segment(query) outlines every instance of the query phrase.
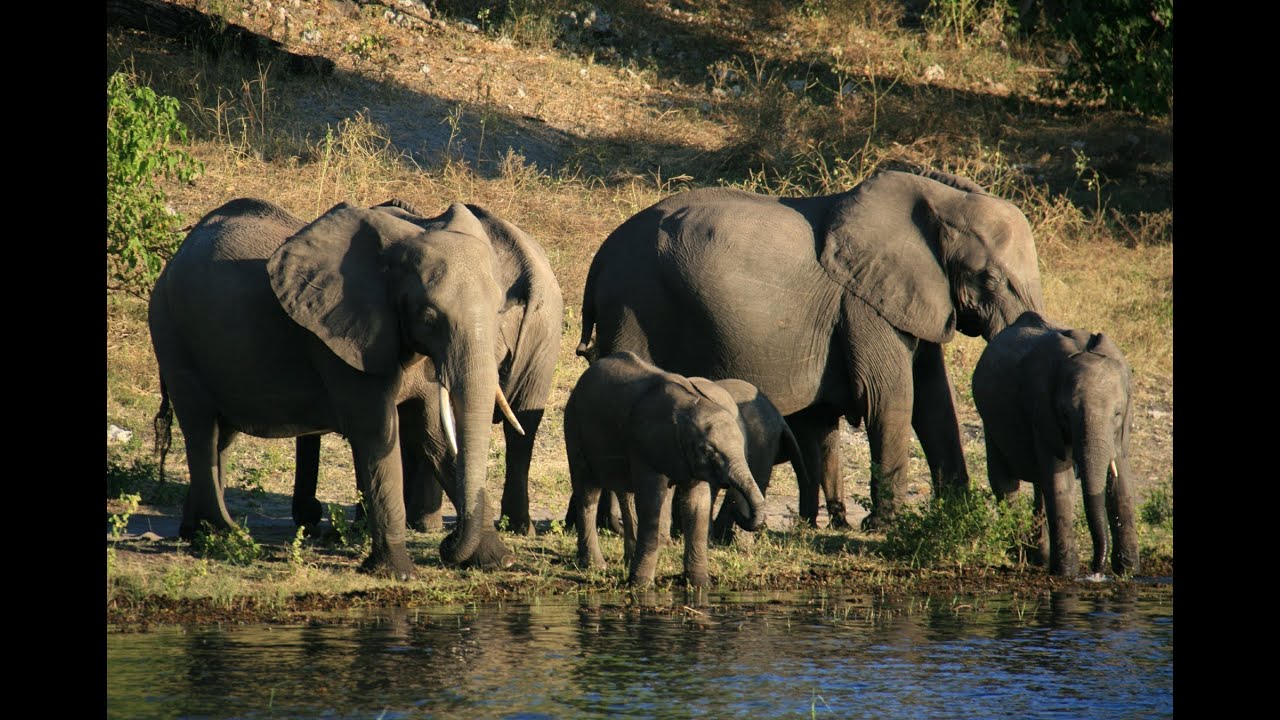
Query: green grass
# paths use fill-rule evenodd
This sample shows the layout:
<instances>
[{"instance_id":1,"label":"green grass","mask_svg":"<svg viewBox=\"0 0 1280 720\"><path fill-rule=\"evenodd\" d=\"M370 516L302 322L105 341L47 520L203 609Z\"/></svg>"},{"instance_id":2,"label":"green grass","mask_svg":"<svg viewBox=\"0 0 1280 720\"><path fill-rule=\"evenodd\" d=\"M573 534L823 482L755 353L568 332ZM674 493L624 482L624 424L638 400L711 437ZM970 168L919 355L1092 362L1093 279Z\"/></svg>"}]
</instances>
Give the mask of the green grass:
<instances>
[{"instance_id":1,"label":"green grass","mask_svg":"<svg viewBox=\"0 0 1280 720\"><path fill-rule=\"evenodd\" d=\"M565 294L565 314L558 368L535 450L529 488L540 536L509 540L521 563L514 572L460 571L439 566L439 534L409 534L421 578L406 585L423 601L622 587L621 543L605 537L608 571L589 573L573 568L574 536L549 532L568 504L569 476L563 448L563 404L586 363L575 356L583 281L595 249L620 222L672 192L714 184L782 194L840 192L880 169L933 168L966 175L1023 209L1035 233L1047 306L1057 321L1113 335L1134 367L1137 390L1132 462L1142 506L1142 560L1172 558L1172 122L1065 104L1041 92L1059 74L1049 48L1009 34L961 2L954 23L938 17L921 29L901 26L902 4L888 0L790 3L782 14L771 3L690 3L690 13L628 0L609 7L623 33L610 42L545 21L575 3L529 0L491 10L481 33L468 33L451 21L431 26L391 24L376 13L349 18L324 4L303 27L322 33L317 44L286 36L287 46L333 58L340 70L329 80L300 78L131 33L107 32L108 66L126 68L158 93L179 99L179 117L192 132L186 150L205 165L196 183L160 182L174 210L192 220L233 197L262 196L305 218L343 201L371 205L398 196L420 207L442 209L456 200L483 204L542 243ZM136 604L151 595L232 605L249 596L278 607L306 594L394 593L397 585L356 574L366 543L263 530L256 517L289 518L294 443L240 436L230 450L228 499L237 518L247 512L260 556L239 566L171 540L148 544L123 541L108 549L108 604ZM713 549L710 570L719 587L748 589L803 584L903 589L939 573L967 574L1013 568L1021 579L1042 577L1007 555L1008 522L977 489L968 506L918 505L890 537L806 529L768 530L749 548ZM122 513L121 493L140 495L139 513L177 514L187 487L183 436L175 423L164 485L158 482L150 435L160 394L143 299L107 293L107 422L134 431L130 442L107 446L107 516ZM986 488L984 451L969 380L983 340L959 337L945 348L974 488ZM323 437L318 497L341 518L358 502L350 451L341 436ZM851 494L867 493L870 458L864 440L842 447L842 468ZM505 459L499 428L492 429L488 494L500 498ZM659 585L678 587L682 553L669 547L659 560ZM928 464L912 453L913 503L928 503ZM446 3L441 17L476 22L482 3ZM779 467L771 491L795 503L795 479ZM269 34L264 18L236 19ZM547 161L540 142L555 148L556 162ZM429 148L416 144L428 134L440 142ZM315 112L330 97L337 111ZM944 76L924 79L935 64Z\"/></svg>"}]
</instances>

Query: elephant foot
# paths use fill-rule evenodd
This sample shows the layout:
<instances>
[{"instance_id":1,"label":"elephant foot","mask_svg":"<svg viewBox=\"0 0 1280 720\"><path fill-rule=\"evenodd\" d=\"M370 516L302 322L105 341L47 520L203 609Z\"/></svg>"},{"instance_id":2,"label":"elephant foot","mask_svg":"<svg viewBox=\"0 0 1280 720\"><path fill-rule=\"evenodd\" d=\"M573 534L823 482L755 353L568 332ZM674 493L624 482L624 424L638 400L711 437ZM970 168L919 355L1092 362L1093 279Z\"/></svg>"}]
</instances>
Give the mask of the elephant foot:
<instances>
[{"instance_id":1,"label":"elephant foot","mask_svg":"<svg viewBox=\"0 0 1280 720\"><path fill-rule=\"evenodd\" d=\"M579 568L587 570L598 571L607 570L608 566L607 562L601 561L597 562L592 557L579 555L577 558L577 564Z\"/></svg>"},{"instance_id":2,"label":"elephant foot","mask_svg":"<svg viewBox=\"0 0 1280 720\"><path fill-rule=\"evenodd\" d=\"M706 588L710 587L710 581L709 574L705 571L692 573L686 572L685 576L686 582L686 586L690 588Z\"/></svg>"},{"instance_id":3,"label":"elephant foot","mask_svg":"<svg viewBox=\"0 0 1280 720\"><path fill-rule=\"evenodd\" d=\"M292 517L295 525L307 528L313 528L319 525L321 521L323 512L323 506L316 498L309 498L308 499L295 502L292 507Z\"/></svg>"},{"instance_id":4,"label":"elephant foot","mask_svg":"<svg viewBox=\"0 0 1280 720\"><path fill-rule=\"evenodd\" d=\"M632 588L641 589L652 586L654 580L652 576L644 576L633 574L628 577L627 585Z\"/></svg>"},{"instance_id":5,"label":"elephant foot","mask_svg":"<svg viewBox=\"0 0 1280 720\"><path fill-rule=\"evenodd\" d=\"M842 501L832 501L827 503L828 517L829 517L828 528L833 529L851 529L852 525L848 522L845 505Z\"/></svg>"},{"instance_id":6,"label":"elephant foot","mask_svg":"<svg viewBox=\"0 0 1280 720\"><path fill-rule=\"evenodd\" d=\"M437 512L435 513L427 513L408 521L408 526L413 529L419 532L437 532L443 530L444 526L442 513Z\"/></svg>"},{"instance_id":7,"label":"elephant foot","mask_svg":"<svg viewBox=\"0 0 1280 720\"><path fill-rule=\"evenodd\" d=\"M864 518L861 524L862 531L867 532L881 532L887 530L893 523L894 517L888 513L881 513L873 512Z\"/></svg>"},{"instance_id":8,"label":"elephant foot","mask_svg":"<svg viewBox=\"0 0 1280 720\"><path fill-rule=\"evenodd\" d=\"M531 537L536 536L536 530L533 522L527 517L519 520L507 518L506 531L516 536ZM500 530L502 530L500 521L494 525Z\"/></svg>"},{"instance_id":9,"label":"elephant foot","mask_svg":"<svg viewBox=\"0 0 1280 720\"><path fill-rule=\"evenodd\" d=\"M506 569L512 567L517 560L503 542L496 531L491 530L482 532L475 551L460 563L460 567L474 567L486 569ZM452 549L457 541L457 529L442 541L440 550L442 558L446 558L446 563L450 564L447 559L454 556Z\"/></svg>"},{"instance_id":10,"label":"elephant foot","mask_svg":"<svg viewBox=\"0 0 1280 720\"><path fill-rule=\"evenodd\" d=\"M180 526L179 533L180 538L187 541L193 541L198 534L219 533L235 529L239 527L234 523L220 518L216 520L201 519L197 520L183 520Z\"/></svg>"},{"instance_id":11,"label":"elephant foot","mask_svg":"<svg viewBox=\"0 0 1280 720\"><path fill-rule=\"evenodd\" d=\"M414 565L408 554L406 546L402 543L397 543L380 549L376 543L372 554L360 565L360 572L379 577L388 577L403 581L411 580L417 577Z\"/></svg>"}]
</instances>

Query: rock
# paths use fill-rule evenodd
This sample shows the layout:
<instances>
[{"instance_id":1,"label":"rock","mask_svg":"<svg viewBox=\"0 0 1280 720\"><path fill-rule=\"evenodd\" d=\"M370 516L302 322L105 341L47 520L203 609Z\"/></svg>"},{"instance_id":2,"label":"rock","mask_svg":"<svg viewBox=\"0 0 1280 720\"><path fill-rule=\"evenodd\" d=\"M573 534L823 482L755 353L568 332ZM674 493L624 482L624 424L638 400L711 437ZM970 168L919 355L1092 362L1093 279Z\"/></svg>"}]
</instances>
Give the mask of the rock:
<instances>
[{"instance_id":1,"label":"rock","mask_svg":"<svg viewBox=\"0 0 1280 720\"><path fill-rule=\"evenodd\" d=\"M941 66L937 64L930 65L924 72L923 79L927 82L936 82L945 79L945 72Z\"/></svg>"},{"instance_id":2,"label":"rock","mask_svg":"<svg viewBox=\"0 0 1280 720\"><path fill-rule=\"evenodd\" d=\"M480 33L480 27L472 23L463 21L460 26L467 32L472 33Z\"/></svg>"},{"instance_id":3,"label":"rock","mask_svg":"<svg viewBox=\"0 0 1280 720\"><path fill-rule=\"evenodd\" d=\"M420 67L420 72L425 75L430 73L431 69L430 65L424 64Z\"/></svg>"},{"instance_id":4,"label":"rock","mask_svg":"<svg viewBox=\"0 0 1280 720\"><path fill-rule=\"evenodd\" d=\"M518 86L515 95L519 98L523 98L527 96L527 94L523 87Z\"/></svg>"},{"instance_id":5,"label":"rock","mask_svg":"<svg viewBox=\"0 0 1280 720\"><path fill-rule=\"evenodd\" d=\"M1149 416L1156 419L1161 419L1166 417L1170 414L1168 412L1156 409L1152 409L1148 411Z\"/></svg>"},{"instance_id":6,"label":"rock","mask_svg":"<svg viewBox=\"0 0 1280 720\"><path fill-rule=\"evenodd\" d=\"M797 79L795 80L788 81L787 85L790 90L794 92L803 92L806 86L806 81Z\"/></svg>"},{"instance_id":7,"label":"rock","mask_svg":"<svg viewBox=\"0 0 1280 720\"><path fill-rule=\"evenodd\" d=\"M107 431L107 438L109 442L120 444L129 442L133 436L133 432L119 427L111 423Z\"/></svg>"},{"instance_id":8,"label":"rock","mask_svg":"<svg viewBox=\"0 0 1280 720\"><path fill-rule=\"evenodd\" d=\"M578 72L579 76L584 78L588 77L589 72L587 68L581 68Z\"/></svg>"},{"instance_id":9,"label":"rock","mask_svg":"<svg viewBox=\"0 0 1280 720\"><path fill-rule=\"evenodd\" d=\"M306 29L301 34L301 39L303 43L314 44L320 42L322 36L319 30L313 29Z\"/></svg>"},{"instance_id":10,"label":"rock","mask_svg":"<svg viewBox=\"0 0 1280 720\"><path fill-rule=\"evenodd\" d=\"M840 88L840 97L849 97L857 94L857 87L855 83L851 82L847 82Z\"/></svg>"}]
</instances>

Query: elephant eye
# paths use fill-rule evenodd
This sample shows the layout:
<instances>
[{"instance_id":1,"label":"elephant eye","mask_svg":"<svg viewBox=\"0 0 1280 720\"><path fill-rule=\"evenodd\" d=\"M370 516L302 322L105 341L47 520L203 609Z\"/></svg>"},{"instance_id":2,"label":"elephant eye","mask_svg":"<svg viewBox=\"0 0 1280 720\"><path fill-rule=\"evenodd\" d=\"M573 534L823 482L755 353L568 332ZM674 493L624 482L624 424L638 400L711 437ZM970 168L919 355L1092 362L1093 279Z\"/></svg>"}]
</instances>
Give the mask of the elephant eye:
<instances>
[{"instance_id":1,"label":"elephant eye","mask_svg":"<svg viewBox=\"0 0 1280 720\"><path fill-rule=\"evenodd\" d=\"M420 320L425 324L434 324L439 318L439 314L438 310L429 306L422 309L420 316Z\"/></svg>"}]
</instances>

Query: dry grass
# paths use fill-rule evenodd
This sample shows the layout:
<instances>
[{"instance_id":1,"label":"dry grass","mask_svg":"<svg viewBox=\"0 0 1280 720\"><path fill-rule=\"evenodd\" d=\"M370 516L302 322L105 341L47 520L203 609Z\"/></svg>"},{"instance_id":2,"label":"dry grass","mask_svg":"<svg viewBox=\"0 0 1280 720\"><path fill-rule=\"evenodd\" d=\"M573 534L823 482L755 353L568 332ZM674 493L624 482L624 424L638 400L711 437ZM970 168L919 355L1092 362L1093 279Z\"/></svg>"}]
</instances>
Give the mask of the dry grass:
<instances>
[{"instance_id":1,"label":"dry grass","mask_svg":"<svg viewBox=\"0 0 1280 720\"><path fill-rule=\"evenodd\" d=\"M192 186L168 186L172 205L191 221L233 197L262 196L307 219L342 201L371 205L397 196L429 211L459 200L485 205L541 242L564 290L566 312L558 369L530 475L535 519L561 518L569 492L560 410L585 363L574 356L583 281L594 251L613 228L639 210L684 187L721 184L792 195L845 190L878 169L932 167L968 176L1023 208L1036 232L1047 306L1058 321L1114 335L1135 369L1139 387L1134 464L1141 494L1172 476L1172 211L1169 196L1169 123L1063 109L1035 94L1043 65L1035 48L1014 43L1006 51L989 28L964 40L898 27L900 4L879 0L845 3L774 3L696 4L702 11L676 15L638 1L617 4L622 38L611 45L567 47L539 12L563 3L521 3L489 33L469 33L447 18L423 25L383 18L380 12L349 17L326 3L304 3L283 22L257 2L229 3L239 22L304 52L324 54L338 62L338 75L323 81L297 79L231 59L212 59L131 33L107 33L108 55L163 93L178 97L207 174ZM108 446L108 461L124 467L149 455L151 418L158 404L158 384L141 301L108 295L107 422L136 432L129 444ZM243 438L233 447L232 500L246 514L272 523L287 520L292 481L292 442ZM980 426L969 393L969 378L984 344L962 337L946 349L974 482L986 483ZM354 503L354 480L346 443L332 434L323 440L320 496L325 502ZM843 463L851 494L866 496L869 458L863 434L847 429ZM181 436L177 430L167 473L180 489L186 481ZM501 439L495 427L489 478L494 498L501 492ZM688 51L682 60L639 22L657 22ZM771 494L795 504L794 477L779 467ZM122 564L146 588L162 586L169 569L139 570ZM927 466L916 448L915 497L928 496ZM373 55L353 53L352 40L373 34L383 38ZM217 572L191 592L216 594ZM288 592L307 589L314 571L303 572ZM302 31L319 30L321 41L303 45ZM313 586L334 586L343 566ZM943 68L943 78L923 79L932 65ZM148 484L143 501L165 495Z\"/></svg>"}]
</instances>

